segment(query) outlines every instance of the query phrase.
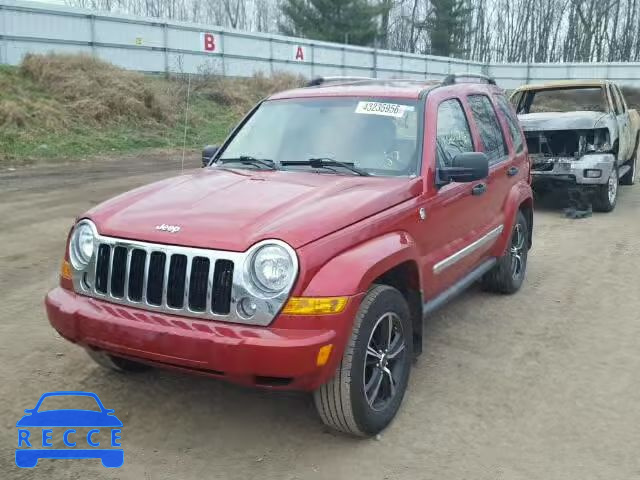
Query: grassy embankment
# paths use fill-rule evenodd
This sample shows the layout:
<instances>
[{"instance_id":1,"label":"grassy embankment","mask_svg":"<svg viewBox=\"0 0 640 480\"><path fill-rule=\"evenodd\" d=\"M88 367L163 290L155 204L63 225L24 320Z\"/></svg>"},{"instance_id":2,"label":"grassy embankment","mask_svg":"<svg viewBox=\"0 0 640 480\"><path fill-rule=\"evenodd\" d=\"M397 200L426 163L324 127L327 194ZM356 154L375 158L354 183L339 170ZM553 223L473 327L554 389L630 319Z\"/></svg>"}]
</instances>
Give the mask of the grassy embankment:
<instances>
[{"instance_id":1,"label":"grassy embankment","mask_svg":"<svg viewBox=\"0 0 640 480\"><path fill-rule=\"evenodd\" d=\"M181 148L183 143L187 85L186 77L168 79L124 70L88 56L50 55L30 55L17 67L0 66L0 165L7 166L36 162L86 158L94 155L113 154L151 148ZM192 76L191 82L186 144L189 150L199 150L205 144L220 142L243 114L258 100L275 91L296 86L302 80L289 75L277 75L272 78L257 76L247 79L230 79L208 76Z\"/></svg>"}]
</instances>

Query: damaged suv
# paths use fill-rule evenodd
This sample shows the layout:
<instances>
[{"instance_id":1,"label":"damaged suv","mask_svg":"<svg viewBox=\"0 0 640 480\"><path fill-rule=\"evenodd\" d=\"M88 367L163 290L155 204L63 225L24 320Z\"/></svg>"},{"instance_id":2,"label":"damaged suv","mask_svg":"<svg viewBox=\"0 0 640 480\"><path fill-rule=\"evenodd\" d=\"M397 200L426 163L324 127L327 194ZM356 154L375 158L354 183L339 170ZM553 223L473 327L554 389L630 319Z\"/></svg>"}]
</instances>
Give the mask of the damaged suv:
<instances>
[{"instance_id":1,"label":"damaged suv","mask_svg":"<svg viewBox=\"0 0 640 480\"><path fill-rule=\"evenodd\" d=\"M533 184L536 189L576 187L590 195L594 210L607 212L614 209L618 195L618 184L633 185L636 176L639 134L639 121L637 112L628 108L624 98L618 86L608 81L574 82L570 81L536 85L525 85L515 90L511 97L526 137L532 168Z\"/></svg>"},{"instance_id":2,"label":"damaged suv","mask_svg":"<svg viewBox=\"0 0 640 480\"><path fill-rule=\"evenodd\" d=\"M478 280L488 290L508 294L518 291L524 280L533 227L533 212L526 144L513 109L493 80L466 76L434 82L335 79L315 82L313 86L275 94L253 109L220 148L206 148L202 169L154 183L113 198L81 215L70 231L59 287L49 292L45 302L49 321L64 338L81 345L98 364L121 371L136 370L147 364L202 374L260 388L311 391L322 420L333 428L361 436L376 434L392 420L402 403L414 357L421 352L423 318Z\"/></svg>"}]
</instances>

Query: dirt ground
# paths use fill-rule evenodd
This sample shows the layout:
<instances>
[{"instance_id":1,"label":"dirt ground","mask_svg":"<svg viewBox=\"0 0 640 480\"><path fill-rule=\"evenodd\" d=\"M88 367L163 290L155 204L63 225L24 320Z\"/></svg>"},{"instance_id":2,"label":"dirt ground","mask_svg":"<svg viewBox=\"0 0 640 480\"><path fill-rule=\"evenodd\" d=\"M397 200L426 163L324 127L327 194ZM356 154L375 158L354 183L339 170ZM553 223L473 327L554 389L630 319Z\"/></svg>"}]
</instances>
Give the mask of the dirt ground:
<instances>
[{"instance_id":1,"label":"dirt ground","mask_svg":"<svg viewBox=\"0 0 640 480\"><path fill-rule=\"evenodd\" d=\"M473 289L426 321L425 351L412 372L408 394L395 422L376 440L356 440L329 432L320 422L307 395L253 391L205 378L158 371L130 376L106 372L89 361L82 350L57 336L46 320L43 307L44 292L56 284L65 239L75 215L119 192L179 172L180 158L167 152L56 167L47 166L0 173L0 418L4 429L0 438L0 477L6 479L343 479L529 480L534 479L640 479L640 186L622 187L616 211L582 220L565 219L558 203L537 208L534 241L524 288L516 296L494 296ZM35 469L17 469L13 457L17 442L16 421L48 390L93 390L123 422L124 467L116 470L103 468L98 460L41 460ZM197 157L189 156L187 165L197 167Z\"/></svg>"}]
</instances>

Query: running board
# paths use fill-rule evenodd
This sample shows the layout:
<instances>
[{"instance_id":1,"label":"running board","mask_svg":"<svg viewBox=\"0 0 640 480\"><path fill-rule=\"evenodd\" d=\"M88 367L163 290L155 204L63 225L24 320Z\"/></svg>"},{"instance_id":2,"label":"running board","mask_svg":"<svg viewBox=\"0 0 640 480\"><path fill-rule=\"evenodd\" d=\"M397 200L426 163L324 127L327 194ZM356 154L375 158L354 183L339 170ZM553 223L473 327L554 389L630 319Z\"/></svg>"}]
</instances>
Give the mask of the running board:
<instances>
[{"instance_id":1,"label":"running board","mask_svg":"<svg viewBox=\"0 0 640 480\"><path fill-rule=\"evenodd\" d=\"M433 299L427 302L423 306L423 317L424 317L433 312L464 291L476 281L482 277L486 273L496 264L497 260L496 258L491 258L480 265L466 276Z\"/></svg>"},{"instance_id":2,"label":"running board","mask_svg":"<svg viewBox=\"0 0 640 480\"><path fill-rule=\"evenodd\" d=\"M621 178L631 170L631 166L627 164L620 166L618 172L618 177Z\"/></svg>"}]
</instances>

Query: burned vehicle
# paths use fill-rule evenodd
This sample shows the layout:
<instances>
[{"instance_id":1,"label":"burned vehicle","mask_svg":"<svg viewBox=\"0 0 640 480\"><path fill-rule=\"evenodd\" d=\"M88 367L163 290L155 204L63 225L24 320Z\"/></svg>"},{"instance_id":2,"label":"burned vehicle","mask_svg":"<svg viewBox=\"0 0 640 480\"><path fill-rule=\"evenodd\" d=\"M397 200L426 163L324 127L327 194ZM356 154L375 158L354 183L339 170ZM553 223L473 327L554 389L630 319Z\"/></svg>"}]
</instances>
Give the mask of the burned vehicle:
<instances>
[{"instance_id":1,"label":"burned vehicle","mask_svg":"<svg viewBox=\"0 0 640 480\"><path fill-rule=\"evenodd\" d=\"M532 166L533 187L541 192L553 188L576 188L587 193L596 211L608 212L614 209L617 201L619 184L632 185L635 181L637 168L639 116L637 112L628 108L625 100L618 86L608 81L559 82L540 85L525 85L512 92L511 99L525 134Z\"/></svg>"}]
</instances>

